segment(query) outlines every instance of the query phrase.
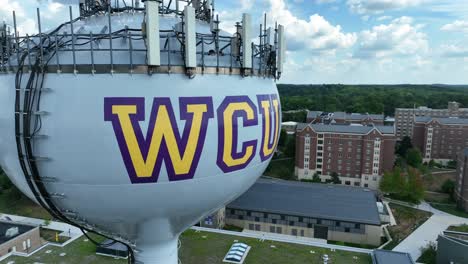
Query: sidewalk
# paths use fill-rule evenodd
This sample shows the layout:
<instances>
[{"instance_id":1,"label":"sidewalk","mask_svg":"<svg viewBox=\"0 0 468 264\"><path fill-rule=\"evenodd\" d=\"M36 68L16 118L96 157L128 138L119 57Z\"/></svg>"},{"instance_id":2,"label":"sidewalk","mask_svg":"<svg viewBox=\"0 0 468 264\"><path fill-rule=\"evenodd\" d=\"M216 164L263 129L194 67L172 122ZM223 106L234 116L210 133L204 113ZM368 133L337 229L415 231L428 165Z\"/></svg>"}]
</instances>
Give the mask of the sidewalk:
<instances>
[{"instance_id":1,"label":"sidewalk","mask_svg":"<svg viewBox=\"0 0 468 264\"><path fill-rule=\"evenodd\" d=\"M445 231L449 226L454 225L468 224L468 218L458 217L436 209L432 207L428 203L424 202L418 205L410 205L405 203L391 200L391 202L421 210L433 213L433 215L423 224L411 234L397 246L393 249L394 251L407 252L411 255L415 262L421 255L421 248L426 247L429 242L436 242L438 235Z\"/></svg>"}]
</instances>

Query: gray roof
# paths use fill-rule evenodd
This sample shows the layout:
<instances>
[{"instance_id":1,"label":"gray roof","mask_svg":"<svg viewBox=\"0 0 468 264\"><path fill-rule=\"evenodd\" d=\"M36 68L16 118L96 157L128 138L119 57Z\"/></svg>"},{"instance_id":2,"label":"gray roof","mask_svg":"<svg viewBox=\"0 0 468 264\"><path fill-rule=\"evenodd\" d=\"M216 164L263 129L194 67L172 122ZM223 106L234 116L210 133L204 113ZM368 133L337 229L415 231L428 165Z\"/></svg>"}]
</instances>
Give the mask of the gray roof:
<instances>
[{"instance_id":1,"label":"gray roof","mask_svg":"<svg viewBox=\"0 0 468 264\"><path fill-rule=\"evenodd\" d=\"M364 120L368 118L370 118L374 120L382 120L383 122L384 118L385 118L383 114L376 114L360 113L356 113L336 112L332 112L330 113L334 115L331 117L335 119L356 120ZM320 111L308 111L307 116L307 118L315 118L326 112Z\"/></svg>"},{"instance_id":2,"label":"gray roof","mask_svg":"<svg viewBox=\"0 0 468 264\"><path fill-rule=\"evenodd\" d=\"M412 264L416 263L412 260L410 254L406 253L393 251L383 250L375 250L373 254L374 260L374 264Z\"/></svg>"},{"instance_id":3,"label":"gray roof","mask_svg":"<svg viewBox=\"0 0 468 264\"><path fill-rule=\"evenodd\" d=\"M248 191L227 206L229 208L234 209L254 211L306 217L375 225L381 225L375 193L367 189L355 187L338 185L331 185L308 183L266 179L259 179Z\"/></svg>"},{"instance_id":4,"label":"gray roof","mask_svg":"<svg viewBox=\"0 0 468 264\"><path fill-rule=\"evenodd\" d=\"M319 116L324 112L321 111L308 111L307 116L307 118L315 118Z\"/></svg>"},{"instance_id":5,"label":"gray roof","mask_svg":"<svg viewBox=\"0 0 468 264\"><path fill-rule=\"evenodd\" d=\"M384 120L384 118L385 118L383 114L359 114L353 113L351 114L347 114L346 118L349 120L366 120L364 119L370 118L374 120Z\"/></svg>"},{"instance_id":6,"label":"gray roof","mask_svg":"<svg viewBox=\"0 0 468 264\"><path fill-rule=\"evenodd\" d=\"M434 118L432 117L423 116L419 117L415 117L415 122L420 123L428 123L434 120L440 123L440 124L451 125L468 125L468 119L466 118Z\"/></svg>"},{"instance_id":7,"label":"gray roof","mask_svg":"<svg viewBox=\"0 0 468 264\"><path fill-rule=\"evenodd\" d=\"M0 221L0 244L4 243L26 233L35 228L35 226L26 225L20 224L13 222L2 221L1 223ZM6 231L11 228L14 228L17 227L19 232L18 234L12 237L6 237Z\"/></svg>"},{"instance_id":8,"label":"gray roof","mask_svg":"<svg viewBox=\"0 0 468 264\"><path fill-rule=\"evenodd\" d=\"M346 125L330 124L332 125L322 124L313 124L299 123L296 130L300 131L309 126L315 131L319 133L321 132L324 133L328 132L329 133L339 133L360 134L365 135L371 132L375 127L378 131L383 134L395 134L394 126L366 126Z\"/></svg>"}]
</instances>

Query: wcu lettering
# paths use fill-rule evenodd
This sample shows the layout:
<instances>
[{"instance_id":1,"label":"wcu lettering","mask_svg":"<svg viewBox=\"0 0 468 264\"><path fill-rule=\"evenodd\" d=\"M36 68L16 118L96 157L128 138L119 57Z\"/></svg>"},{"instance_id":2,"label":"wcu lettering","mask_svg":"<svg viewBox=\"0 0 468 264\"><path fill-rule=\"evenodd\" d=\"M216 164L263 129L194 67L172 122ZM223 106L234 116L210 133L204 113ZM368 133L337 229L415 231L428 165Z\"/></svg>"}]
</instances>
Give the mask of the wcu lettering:
<instances>
[{"instance_id":1,"label":"wcu lettering","mask_svg":"<svg viewBox=\"0 0 468 264\"><path fill-rule=\"evenodd\" d=\"M247 96L230 96L225 98L216 110L216 120L212 97L180 97L179 102L180 120L186 122L180 133L171 99L164 97L154 98L148 122L148 129L144 135L139 123L145 121L145 98L104 98L104 120L111 122L122 157L125 166L132 183L153 183L157 182L164 161L169 181L176 181L193 179L203 150L209 124L217 120L218 142L218 151L215 162L220 169L226 173L240 170L248 166L258 152L262 162L268 160L275 151L279 136L280 118L281 109L277 95L258 95L256 104ZM244 128L262 125L262 135L251 135L252 139L239 143L239 131ZM236 148L240 143L241 149Z\"/></svg>"}]
</instances>

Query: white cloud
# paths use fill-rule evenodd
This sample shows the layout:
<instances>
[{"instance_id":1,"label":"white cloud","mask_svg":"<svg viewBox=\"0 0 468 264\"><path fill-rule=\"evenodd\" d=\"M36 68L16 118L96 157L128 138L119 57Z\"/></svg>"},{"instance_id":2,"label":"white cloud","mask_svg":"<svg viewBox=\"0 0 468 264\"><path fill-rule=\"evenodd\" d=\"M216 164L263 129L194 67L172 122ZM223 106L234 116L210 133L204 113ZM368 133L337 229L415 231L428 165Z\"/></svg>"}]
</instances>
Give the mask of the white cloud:
<instances>
[{"instance_id":1,"label":"white cloud","mask_svg":"<svg viewBox=\"0 0 468 264\"><path fill-rule=\"evenodd\" d=\"M328 4L337 2L337 0L316 0L314 1L318 4Z\"/></svg>"},{"instance_id":2,"label":"white cloud","mask_svg":"<svg viewBox=\"0 0 468 264\"><path fill-rule=\"evenodd\" d=\"M387 10L403 9L409 7L417 6L421 4L427 0L348 0L347 3L348 6L352 12L360 14L376 14L381 13Z\"/></svg>"},{"instance_id":3,"label":"white cloud","mask_svg":"<svg viewBox=\"0 0 468 264\"><path fill-rule=\"evenodd\" d=\"M361 31L359 38L359 46L354 55L354 57L362 59L383 59L383 58L419 55L423 55L429 52L429 45L426 33L419 32L423 25L414 25L411 17L402 17L391 21L391 23L386 25L384 24L375 26L370 30Z\"/></svg>"},{"instance_id":4,"label":"white cloud","mask_svg":"<svg viewBox=\"0 0 468 264\"><path fill-rule=\"evenodd\" d=\"M444 57L455 58L468 58L468 48L464 46L463 47L459 45L455 45L451 44L453 45L442 45L440 49L442 54Z\"/></svg>"},{"instance_id":5,"label":"white cloud","mask_svg":"<svg viewBox=\"0 0 468 264\"><path fill-rule=\"evenodd\" d=\"M377 21L380 21L389 20L393 18L392 16L381 16L377 18Z\"/></svg>"},{"instance_id":6,"label":"white cloud","mask_svg":"<svg viewBox=\"0 0 468 264\"><path fill-rule=\"evenodd\" d=\"M306 49L318 51L333 51L340 48L347 48L351 46L356 42L357 36L353 33L344 33L340 25L332 25L323 17L317 14L311 15L308 20L301 19L293 15L287 8L284 0L269 0L271 9L269 14L271 21L277 21L285 26L287 35L288 47L291 50L299 50Z\"/></svg>"},{"instance_id":7,"label":"white cloud","mask_svg":"<svg viewBox=\"0 0 468 264\"><path fill-rule=\"evenodd\" d=\"M463 32L467 32L468 34L468 21L458 20L457 20L452 23L447 24L442 27L441 30L446 31Z\"/></svg>"}]
</instances>

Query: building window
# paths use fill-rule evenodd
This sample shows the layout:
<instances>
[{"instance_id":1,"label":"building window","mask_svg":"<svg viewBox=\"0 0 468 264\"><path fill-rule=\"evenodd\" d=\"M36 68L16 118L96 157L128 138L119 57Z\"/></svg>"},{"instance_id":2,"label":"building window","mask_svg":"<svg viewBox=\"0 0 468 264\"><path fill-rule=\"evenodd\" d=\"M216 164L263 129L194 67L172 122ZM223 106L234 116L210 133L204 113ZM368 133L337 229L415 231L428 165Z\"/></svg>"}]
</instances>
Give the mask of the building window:
<instances>
[{"instance_id":1,"label":"building window","mask_svg":"<svg viewBox=\"0 0 468 264\"><path fill-rule=\"evenodd\" d=\"M23 241L22 246L23 246L23 250L26 250L27 248L27 246L26 241Z\"/></svg>"},{"instance_id":2,"label":"building window","mask_svg":"<svg viewBox=\"0 0 468 264\"><path fill-rule=\"evenodd\" d=\"M346 233L349 233L350 232L350 228L348 227L346 227L345 230Z\"/></svg>"},{"instance_id":3,"label":"building window","mask_svg":"<svg viewBox=\"0 0 468 264\"><path fill-rule=\"evenodd\" d=\"M292 228L291 233L293 236L297 236L298 234L297 229L293 229Z\"/></svg>"},{"instance_id":4,"label":"building window","mask_svg":"<svg viewBox=\"0 0 468 264\"><path fill-rule=\"evenodd\" d=\"M258 231L262 230L261 229L261 228L260 224L256 224L255 226L255 230Z\"/></svg>"},{"instance_id":5,"label":"building window","mask_svg":"<svg viewBox=\"0 0 468 264\"><path fill-rule=\"evenodd\" d=\"M276 227L276 233L281 234L282 234L282 228L280 227Z\"/></svg>"},{"instance_id":6,"label":"building window","mask_svg":"<svg viewBox=\"0 0 468 264\"><path fill-rule=\"evenodd\" d=\"M300 234L303 238L305 235L305 234L304 230L300 230Z\"/></svg>"},{"instance_id":7,"label":"building window","mask_svg":"<svg viewBox=\"0 0 468 264\"><path fill-rule=\"evenodd\" d=\"M30 248L31 248L31 240L29 239L27 239L27 247Z\"/></svg>"},{"instance_id":8,"label":"building window","mask_svg":"<svg viewBox=\"0 0 468 264\"><path fill-rule=\"evenodd\" d=\"M271 233L275 233L275 226L270 226L270 231Z\"/></svg>"},{"instance_id":9,"label":"building window","mask_svg":"<svg viewBox=\"0 0 468 264\"><path fill-rule=\"evenodd\" d=\"M339 227L341 223L338 221L336 223L335 221L335 226Z\"/></svg>"},{"instance_id":10,"label":"building window","mask_svg":"<svg viewBox=\"0 0 468 264\"><path fill-rule=\"evenodd\" d=\"M356 223L355 225L355 229L360 229L361 228L360 224Z\"/></svg>"},{"instance_id":11,"label":"building window","mask_svg":"<svg viewBox=\"0 0 468 264\"><path fill-rule=\"evenodd\" d=\"M368 184L367 183L363 185L365 186L363 187L368 188Z\"/></svg>"},{"instance_id":12,"label":"building window","mask_svg":"<svg viewBox=\"0 0 468 264\"><path fill-rule=\"evenodd\" d=\"M346 186L347 185L351 185L351 182L349 181L345 181Z\"/></svg>"},{"instance_id":13,"label":"building window","mask_svg":"<svg viewBox=\"0 0 468 264\"><path fill-rule=\"evenodd\" d=\"M249 224L248 229L250 230L254 230L255 228L254 224Z\"/></svg>"}]
</instances>

